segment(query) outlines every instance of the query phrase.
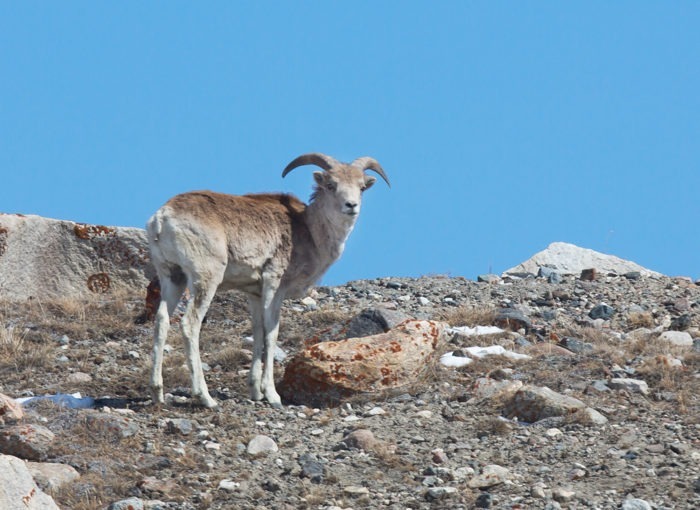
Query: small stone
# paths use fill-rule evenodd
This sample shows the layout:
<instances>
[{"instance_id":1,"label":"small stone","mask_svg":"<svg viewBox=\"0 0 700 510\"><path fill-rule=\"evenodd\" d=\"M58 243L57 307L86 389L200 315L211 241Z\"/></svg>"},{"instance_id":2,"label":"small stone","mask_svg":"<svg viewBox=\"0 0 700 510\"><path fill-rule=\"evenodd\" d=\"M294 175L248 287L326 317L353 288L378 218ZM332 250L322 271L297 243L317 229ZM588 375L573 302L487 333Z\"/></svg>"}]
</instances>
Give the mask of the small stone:
<instances>
[{"instance_id":1,"label":"small stone","mask_svg":"<svg viewBox=\"0 0 700 510\"><path fill-rule=\"evenodd\" d=\"M72 384L90 383L92 380L92 376L86 373L80 372L70 373L66 378L66 381Z\"/></svg>"},{"instance_id":2,"label":"small stone","mask_svg":"<svg viewBox=\"0 0 700 510\"><path fill-rule=\"evenodd\" d=\"M279 492L282 488L281 484L276 480L265 480L267 481L263 482L262 487L269 492Z\"/></svg>"},{"instance_id":3,"label":"small stone","mask_svg":"<svg viewBox=\"0 0 700 510\"><path fill-rule=\"evenodd\" d=\"M552 495L554 500L560 503L569 501L573 499L576 493L572 490L560 487L553 490Z\"/></svg>"},{"instance_id":4,"label":"small stone","mask_svg":"<svg viewBox=\"0 0 700 510\"><path fill-rule=\"evenodd\" d=\"M108 510L144 510L144 503L142 499L135 497L122 500L113 503L109 505Z\"/></svg>"},{"instance_id":5,"label":"small stone","mask_svg":"<svg viewBox=\"0 0 700 510\"><path fill-rule=\"evenodd\" d=\"M530 490L530 494L533 498L538 499L545 499L546 497L545 487L542 483L538 483L538 484L533 485Z\"/></svg>"},{"instance_id":6,"label":"small stone","mask_svg":"<svg viewBox=\"0 0 700 510\"><path fill-rule=\"evenodd\" d=\"M50 491L54 491L58 489L62 486L72 482L80 478L80 474L73 467L66 464L54 463L27 462L27 467L38 486L43 490Z\"/></svg>"},{"instance_id":7,"label":"small stone","mask_svg":"<svg viewBox=\"0 0 700 510\"><path fill-rule=\"evenodd\" d=\"M659 336L659 340L667 342L673 345L685 347L693 346L693 338L688 332L684 331L665 331Z\"/></svg>"},{"instance_id":8,"label":"small stone","mask_svg":"<svg viewBox=\"0 0 700 510\"><path fill-rule=\"evenodd\" d=\"M593 344L589 343L577 338L571 337L565 337L560 341L559 345L575 353L580 354L589 352L593 351L594 348Z\"/></svg>"},{"instance_id":9,"label":"small stone","mask_svg":"<svg viewBox=\"0 0 700 510\"><path fill-rule=\"evenodd\" d=\"M611 318L615 313L615 309L604 303L600 303L593 308L588 314L590 318L594 319L600 319L607 320Z\"/></svg>"},{"instance_id":10,"label":"small stone","mask_svg":"<svg viewBox=\"0 0 700 510\"><path fill-rule=\"evenodd\" d=\"M86 413L85 420L87 428L94 433L97 433L110 440L117 441L133 436L139 432L139 427L138 423L124 416L108 413L95 411Z\"/></svg>"},{"instance_id":11,"label":"small stone","mask_svg":"<svg viewBox=\"0 0 700 510\"><path fill-rule=\"evenodd\" d=\"M368 411L368 412L364 414L367 416L377 416L384 415L387 413L386 412L383 408L379 407L374 407Z\"/></svg>"},{"instance_id":12,"label":"small stone","mask_svg":"<svg viewBox=\"0 0 700 510\"><path fill-rule=\"evenodd\" d=\"M191 420L182 418L177 418L173 419L166 419L166 431L171 434L175 434L188 435L192 433L193 429L193 424Z\"/></svg>"},{"instance_id":13,"label":"small stone","mask_svg":"<svg viewBox=\"0 0 700 510\"><path fill-rule=\"evenodd\" d=\"M512 331L518 331L522 329L529 331L532 325L530 320L526 317L524 313L514 308L503 308L498 310L494 323L496 325L504 329L508 329Z\"/></svg>"},{"instance_id":14,"label":"small stone","mask_svg":"<svg viewBox=\"0 0 700 510\"><path fill-rule=\"evenodd\" d=\"M482 274L477 276L477 282L484 283L494 284L498 283L501 279L498 275L494 274Z\"/></svg>"},{"instance_id":15,"label":"small stone","mask_svg":"<svg viewBox=\"0 0 700 510\"><path fill-rule=\"evenodd\" d=\"M325 474L325 466L319 461L315 455L306 453L306 454L301 455L298 461L302 470L302 476L308 478L315 483L321 483Z\"/></svg>"},{"instance_id":16,"label":"small stone","mask_svg":"<svg viewBox=\"0 0 700 510\"><path fill-rule=\"evenodd\" d=\"M455 469L452 473L454 480L459 482L463 481L472 476L474 476L475 472L474 469L468 466Z\"/></svg>"},{"instance_id":17,"label":"small stone","mask_svg":"<svg viewBox=\"0 0 700 510\"><path fill-rule=\"evenodd\" d=\"M483 469L481 474L474 477L468 482L468 486L472 488L488 488L505 482L510 477L510 473L508 469L498 465L486 465Z\"/></svg>"},{"instance_id":18,"label":"small stone","mask_svg":"<svg viewBox=\"0 0 700 510\"><path fill-rule=\"evenodd\" d=\"M16 425L0 429L0 452L27 460L40 461L45 459L54 440L55 436L49 429L40 425L28 424Z\"/></svg>"},{"instance_id":19,"label":"small stone","mask_svg":"<svg viewBox=\"0 0 700 510\"><path fill-rule=\"evenodd\" d=\"M359 497L369 495L369 491L366 487L352 486L348 486L343 488L343 492L350 497Z\"/></svg>"},{"instance_id":20,"label":"small stone","mask_svg":"<svg viewBox=\"0 0 700 510\"><path fill-rule=\"evenodd\" d=\"M572 481L579 480L585 478L585 477L587 473L584 469L576 468L568 472L567 477L568 479Z\"/></svg>"},{"instance_id":21,"label":"small stone","mask_svg":"<svg viewBox=\"0 0 700 510\"><path fill-rule=\"evenodd\" d=\"M415 416L419 418L426 419L430 419L434 416L433 415L432 411L427 410L424 410L417 412Z\"/></svg>"},{"instance_id":22,"label":"small stone","mask_svg":"<svg viewBox=\"0 0 700 510\"><path fill-rule=\"evenodd\" d=\"M312 298L308 296L301 300L302 304L309 310L313 310L317 309L317 302Z\"/></svg>"},{"instance_id":23,"label":"small stone","mask_svg":"<svg viewBox=\"0 0 700 510\"><path fill-rule=\"evenodd\" d=\"M275 452L279 449L275 441L271 438L267 436L263 435L257 435L248 443L247 448L247 453L253 456Z\"/></svg>"},{"instance_id":24,"label":"small stone","mask_svg":"<svg viewBox=\"0 0 700 510\"><path fill-rule=\"evenodd\" d=\"M432 462L436 464L443 464L447 462L448 460L447 454L445 453L443 449L439 448L432 451Z\"/></svg>"},{"instance_id":25,"label":"small stone","mask_svg":"<svg viewBox=\"0 0 700 510\"><path fill-rule=\"evenodd\" d=\"M646 395L650 392L647 384L645 381L641 380L626 378L613 378L608 382L608 386L613 389L620 390L625 390L634 393L640 393Z\"/></svg>"},{"instance_id":26,"label":"small stone","mask_svg":"<svg viewBox=\"0 0 700 510\"><path fill-rule=\"evenodd\" d=\"M490 508L492 504L493 498L491 494L487 492L482 492L477 498L475 502L475 508Z\"/></svg>"},{"instance_id":27,"label":"small stone","mask_svg":"<svg viewBox=\"0 0 700 510\"><path fill-rule=\"evenodd\" d=\"M621 510L652 510L651 505L646 501L642 499L633 498L629 498L623 502L621 506Z\"/></svg>"},{"instance_id":28,"label":"small stone","mask_svg":"<svg viewBox=\"0 0 700 510\"><path fill-rule=\"evenodd\" d=\"M670 450L675 453L681 455L688 453L689 449L689 447L687 444L679 442L674 442L669 445Z\"/></svg>"},{"instance_id":29,"label":"small stone","mask_svg":"<svg viewBox=\"0 0 700 510\"><path fill-rule=\"evenodd\" d=\"M237 491L240 487L240 483L229 479L222 479L218 485L218 489L223 490L229 492L233 492Z\"/></svg>"},{"instance_id":30,"label":"small stone","mask_svg":"<svg viewBox=\"0 0 700 510\"><path fill-rule=\"evenodd\" d=\"M16 422L24 418L24 412L21 405L11 398L5 395L0 393L0 425L4 422L12 423Z\"/></svg>"},{"instance_id":31,"label":"small stone","mask_svg":"<svg viewBox=\"0 0 700 510\"><path fill-rule=\"evenodd\" d=\"M557 428L550 428L545 431L545 434L547 437L554 438L563 436L563 432L559 429Z\"/></svg>"},{"instance_id":32,"label":"small stone","mask_svg":"<svg viewBox=\"0 0 700 510\"><path fill-rule=\"evenodd\" d=\"M419 303L424 306L429 304L431 303L430 300L422 296L421 295L418 299Z\"/></svg>"},{"instance_id":33,"label":"small stone","mask_svg":"<svg viewBox=\"0 0 700 510\"><path fill-rule=\"evenodd\" d=\"M580 274L580 280L587 281L593 281L597 279L597 272L595 268L591 268L589 269L583 269Z\"/></svg>"},{"instance_id":34,"label":"small stone","mask_svg":"<svg viewBox=\"0 0 700 510\"><path fill-rule=\"evenodd\" d=\"M426 499L432 501L436 501L446 499L456 494L457 493L457 489L453 487L433 487L428 490L426 494Z\"/></svg>"},{"instance_id":35,"label":"small stone","mask_svg":"<svg viewBox=\"0 0 700 510\"><path fill-rule=\"evenodd\" d=\"M206 451L218 453L221 449L221 445L220 444L213 441L205 441L204 443L204 447Z\"/></svg>"},{"instance_id":36,"label":"small stone","mask_svg":"<svg viewBox=\"0 0 700 510\"><path fill-rule=\"evenodd\" d=\"M358 429L348 434L342 441L348 448L354 448L366 451L372 450L378 442L371 431L367 429Z\"/></svg>"},{"instance_id":37,"label":"small stone","mask_svg":"<svg viewBox=\"0 0 700 510\"><path fill-rule=\"evenodd\" d=\"M688 329L692 325L692 321L690 315L686 313L672 320L670 325L670 329L678 331L684 331Z\"/></svg>"},{"instance_id":38,"label":"small stone","mask_svg":"<svg viewBox=\"0 0 700 510\"><path fill-rule=\"evenodd\" d=\"M600 392L606 392L611 390L608 386L606 381L600 380L596 380L588 387L591 389Z\"/></svg>"},{"instance_id":39,"label":"small stone","mask_svg":"<svg viewBox=\"0 0 700 510\"><path fill-rule=\"evenodd\" d=\"M146 493L153 494L160 494L165 496L169 496L178 489L178 483L173 479L164 480L153 477L147 477L137 483L137 487Z\"/></svg>"}]
</instances>

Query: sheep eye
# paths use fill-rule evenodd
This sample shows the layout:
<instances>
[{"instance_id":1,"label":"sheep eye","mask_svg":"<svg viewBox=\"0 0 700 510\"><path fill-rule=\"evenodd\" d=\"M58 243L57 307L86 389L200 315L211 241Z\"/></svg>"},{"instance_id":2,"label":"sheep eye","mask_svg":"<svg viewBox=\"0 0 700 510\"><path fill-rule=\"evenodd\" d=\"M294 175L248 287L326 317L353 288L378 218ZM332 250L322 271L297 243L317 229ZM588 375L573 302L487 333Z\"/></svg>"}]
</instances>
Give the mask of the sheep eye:
<instances>
[{"instance_id":1,"label":"sheep eye","mask_svg":"<svg viewBox=\"0 0 700 510\"><path fill-rule=\"evenodd\" d=\"M331 181L326 184L326 188L331 191L335 192L337 189L337 183Z\"/></svg>"}]
</instances>

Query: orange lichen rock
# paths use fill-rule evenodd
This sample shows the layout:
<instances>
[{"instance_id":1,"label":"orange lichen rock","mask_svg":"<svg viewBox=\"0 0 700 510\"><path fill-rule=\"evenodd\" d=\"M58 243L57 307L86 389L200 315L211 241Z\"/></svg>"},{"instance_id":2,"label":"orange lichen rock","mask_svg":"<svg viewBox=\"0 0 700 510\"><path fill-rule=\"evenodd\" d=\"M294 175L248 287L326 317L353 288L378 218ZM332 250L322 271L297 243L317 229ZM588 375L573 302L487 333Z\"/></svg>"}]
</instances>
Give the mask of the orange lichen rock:
<instances>
[{"instance_id":1,"label":"orange lichen rock","mask_svg":"<svg viewBox=\"0 0 700 510\"><path fill-rule=\"evenodd\" d=\"M407 320L386 333L365 337L319 343L306 348L293 358L287 365L281 387L286 399L296 402L311 405L336 405L344 398L360 394L369 394L402 388L416 382L420 376L429 365L431 358L439 344L444 339L446 324L427 320Z\"/></svg>"},{"instance_id":2,"label":"orange lichen rock","mask_svg":"<svg viewBox=\"0 0 700 510\"><path fill-rule=\"evenodd\" d=\"M103 236L113 234L117 231L113 228L100 225L92 225L80 223L76 223L74 227L74 231L75 235L81 239L87 240L99 236Z\"/></svg>"}]
</instances>

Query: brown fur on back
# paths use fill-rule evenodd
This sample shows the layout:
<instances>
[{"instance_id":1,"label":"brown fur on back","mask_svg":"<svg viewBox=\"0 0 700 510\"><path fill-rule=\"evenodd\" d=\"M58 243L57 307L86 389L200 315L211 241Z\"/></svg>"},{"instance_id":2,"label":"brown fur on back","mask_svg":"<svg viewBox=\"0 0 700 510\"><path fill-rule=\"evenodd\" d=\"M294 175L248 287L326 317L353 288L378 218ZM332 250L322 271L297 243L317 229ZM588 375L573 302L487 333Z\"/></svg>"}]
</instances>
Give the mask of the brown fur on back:
<instances>
[{"instance_id":1,"label":"brown fur on back","mask_svg":"<svg viewBox=\"0 0 700 510\"><path fill-rule=\"evenodd\" d=\"M293 195L280 193L268 193L241 195L231 195L205 190L185 193L176 196L169 200L166 205L177 211L186 211L199 220L204 221L211 218L217 218L211 214L214 210L227 221L234 220L233 216L244 214L249 217L252 213L253 217L267 216L269 212L291 216L302 215L307 206Z\"/></svg>"}]
</instances>

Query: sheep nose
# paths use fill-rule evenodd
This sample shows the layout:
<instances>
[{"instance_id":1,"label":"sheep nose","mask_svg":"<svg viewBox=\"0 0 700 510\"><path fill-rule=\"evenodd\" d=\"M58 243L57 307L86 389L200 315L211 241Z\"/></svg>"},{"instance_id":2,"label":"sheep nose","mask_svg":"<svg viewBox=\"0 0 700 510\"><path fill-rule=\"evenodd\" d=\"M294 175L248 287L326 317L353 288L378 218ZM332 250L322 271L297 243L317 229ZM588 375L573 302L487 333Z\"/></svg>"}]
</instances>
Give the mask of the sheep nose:
<instances>
[{"instance_id":1,"label":"sheep nose","mask_svg":"<svg viewBox=\"0 0 700 510\"><path fill-rule=\"evenodd\" d=\"M345 206L349 208L349 209L353 209L357 207L358 204L355 202L351 202L349 201L345 203Z\"/></svg>"}]
</instances>

